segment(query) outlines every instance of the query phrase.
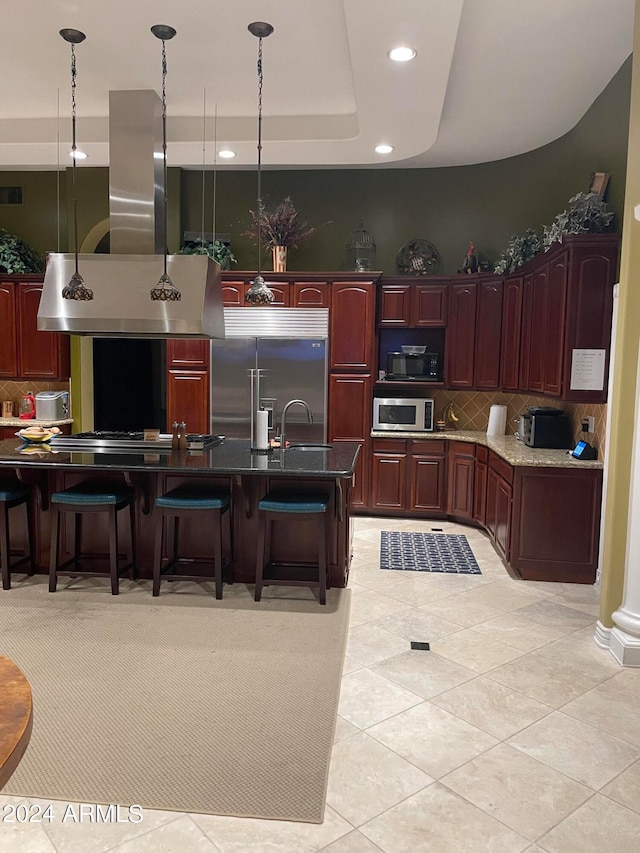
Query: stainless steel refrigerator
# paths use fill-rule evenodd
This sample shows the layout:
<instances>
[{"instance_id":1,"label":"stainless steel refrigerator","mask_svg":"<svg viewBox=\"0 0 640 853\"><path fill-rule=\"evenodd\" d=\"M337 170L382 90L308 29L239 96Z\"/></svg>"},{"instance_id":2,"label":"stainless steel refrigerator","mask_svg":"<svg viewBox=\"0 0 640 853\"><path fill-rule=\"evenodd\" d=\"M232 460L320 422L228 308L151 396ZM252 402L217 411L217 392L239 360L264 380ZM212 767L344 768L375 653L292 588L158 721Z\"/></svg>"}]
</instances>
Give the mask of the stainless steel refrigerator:
<instances>
[{"instance_id":1,"label":"stainless steel refrigerator","mask_svg":"<svg viewBox=\"0 0 640 853\"><path fill-rule=\"evenodd\" d=\"M328 370L327 357L328 313L326 309L259 308L225 309L226 339L211 341L211 432L233 438L250 438L252 405L251 370L260 370L259 407L269 411L269 437L279 434L282 410L288 401L296 399L304 400L312 411L313 423L309 423L306 411L302 406L293 406L287 411L286 436L288 441L321 443L326 441L327 383Z\"/></svg>"}]
</instances>

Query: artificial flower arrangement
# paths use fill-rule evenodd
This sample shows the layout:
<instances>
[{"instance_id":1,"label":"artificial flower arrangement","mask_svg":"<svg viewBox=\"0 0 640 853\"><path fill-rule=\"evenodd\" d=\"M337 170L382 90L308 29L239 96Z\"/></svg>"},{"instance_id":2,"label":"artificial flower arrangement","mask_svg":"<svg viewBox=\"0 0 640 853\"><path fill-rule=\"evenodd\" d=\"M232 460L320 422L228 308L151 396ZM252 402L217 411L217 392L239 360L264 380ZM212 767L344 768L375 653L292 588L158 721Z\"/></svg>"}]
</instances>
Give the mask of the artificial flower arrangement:
<instances>
[{"instance_id":1,"label":"artificial flower arrangement","mask_svg":"<svg viewBox=\"0 0 640 853\"><path fill-rule=\"evenodd\" d=\"M249 237L257 243L259 237L261 243L272 248L278 246L289 248L295 248L304 240L312 236L316 230L306 219L300 218L299 214L292 202L291 197L287 196L271 213L263 207L260 216L256 211L250 210L252 221L250 227L243 235Z\"/></svg>"}]
</instances>

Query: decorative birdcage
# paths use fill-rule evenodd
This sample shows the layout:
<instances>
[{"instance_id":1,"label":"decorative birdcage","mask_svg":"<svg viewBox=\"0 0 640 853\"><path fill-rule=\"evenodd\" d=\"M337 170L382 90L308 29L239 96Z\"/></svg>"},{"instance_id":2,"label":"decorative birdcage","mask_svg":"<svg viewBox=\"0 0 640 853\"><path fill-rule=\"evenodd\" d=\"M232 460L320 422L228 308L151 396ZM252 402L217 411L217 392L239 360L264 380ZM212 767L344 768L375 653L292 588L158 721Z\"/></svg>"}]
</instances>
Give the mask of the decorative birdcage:
<instances>
[{"instance_id":1,"label":"decorative birdcage","mask_svg":"<svg viewBox=\"0 0 640 853\"><path fill-rule=\"evenodd\" d=\"M376 246L372 234L363 228L363 221L359 221L357 230L351 233L348 241L345 246L346 252L346 269L361 272L367 271L375 269L375 262Z\"/></svg>"}]
</instances>

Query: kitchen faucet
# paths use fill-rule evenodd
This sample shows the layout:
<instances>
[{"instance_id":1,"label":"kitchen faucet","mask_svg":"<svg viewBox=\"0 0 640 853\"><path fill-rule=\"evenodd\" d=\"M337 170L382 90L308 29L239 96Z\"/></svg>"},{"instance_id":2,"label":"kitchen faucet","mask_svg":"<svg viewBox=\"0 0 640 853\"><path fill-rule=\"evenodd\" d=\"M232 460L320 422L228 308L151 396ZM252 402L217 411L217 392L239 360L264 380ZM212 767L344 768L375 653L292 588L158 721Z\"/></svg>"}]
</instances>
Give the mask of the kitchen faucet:
<instances>
[{"instance_id":1,"label":"kitchen faucet","mask_svg":"<svg viewBox=\"0 0 640 853\"><path fill-rule=\"evenodd\" d=\"M285 430L286 414L288 410L292 405L297 404L302 405L306 410L308 419L308 423L313 423L313 418L311 410L308 404L304 400L294 399L287 402L283 408L281 416L280 435L280 446L283 451L286 447L285 440Z\"/></svg>"}]
</instances>

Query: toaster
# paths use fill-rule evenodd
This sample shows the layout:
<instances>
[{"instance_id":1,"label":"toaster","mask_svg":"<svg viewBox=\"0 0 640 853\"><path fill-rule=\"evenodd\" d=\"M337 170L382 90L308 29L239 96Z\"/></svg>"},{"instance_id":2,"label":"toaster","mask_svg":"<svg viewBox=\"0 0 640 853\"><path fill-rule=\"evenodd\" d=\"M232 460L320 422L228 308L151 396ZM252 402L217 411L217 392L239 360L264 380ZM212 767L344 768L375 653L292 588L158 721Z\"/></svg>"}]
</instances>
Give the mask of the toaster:
<instances>
[{"instance_id":1,"label":"toaster","mask_svg":"<svg viewBox=\"0 0 640 853\"><path fill-rule=\"evenodd\" d=\"M573 448L575 444L573 437L572 425L569 417L563 414L561 410L556 410L552 413L540 413L530 412L520 415L519 437L526 445L537 448L568 449Z\"/></svg>"},{"instance_id":2,"label":"toaster","mask_svg":"<svg viewBox=\"0 0 640 853\"><path fill-rule=\"evenodd\" d=\"M69 391L44 391L36 393L35 398L36 420L43 420L48 421L63 420L69 417Z\"/></svg>"}]
</instances>

